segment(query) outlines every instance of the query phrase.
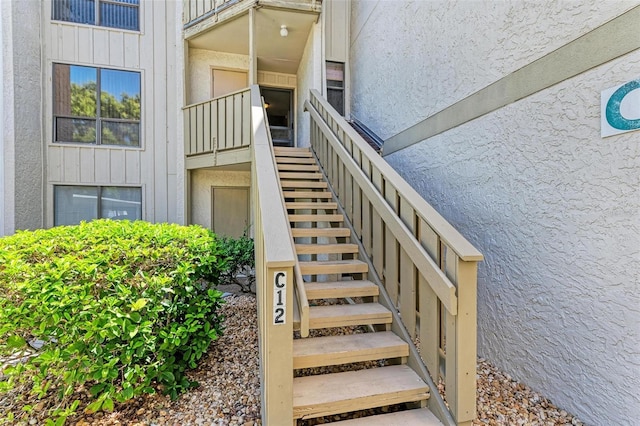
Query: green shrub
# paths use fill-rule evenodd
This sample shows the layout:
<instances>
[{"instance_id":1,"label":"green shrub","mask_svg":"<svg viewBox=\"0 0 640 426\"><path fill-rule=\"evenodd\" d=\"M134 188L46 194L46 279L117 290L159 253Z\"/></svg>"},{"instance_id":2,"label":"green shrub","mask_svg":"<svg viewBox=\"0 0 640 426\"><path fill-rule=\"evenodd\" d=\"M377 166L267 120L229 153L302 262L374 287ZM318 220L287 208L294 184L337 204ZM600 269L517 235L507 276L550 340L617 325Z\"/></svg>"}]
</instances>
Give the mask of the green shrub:
<instances>
[{"instance_id":1,"label":"green shrub","mask_svg":"<svg viewBox=\"0 0 640 426\"><path fill-rule=\"evenodd\" d=\"M226 237L219 237L217 238L220 249L220 256L226 260L226 268L222 273L220 277L221 283L236 284L240 286L243 292L250 292L252 284L255 282L255 262L254 243L252 239L245 235L237 239Z\"/></svg>"},{"instance_id":2,"label":"green shrub","mask_svg":"<svg viewBox=\"0 0 640 426\"><path fill-rule=\"evenodd\" d=\"M173 398L193 384L184 375L186 368L193 368L221 331L222 318L218 312L222 294L207 282L216 283L226 267L213 233L200 227L120 221L98 220L78 225L19 233L0 239L0 356L26 347L29 341L40 340L46 343L27 363L4 369L5 380L0 389L7 391L16 380L26 381L39 398L56 391L64 401L86 382L94 399L85 411L112 410L115 401L124 401L142 393L152 393L156 384ZM77 403L69 405L67 400L67 409L50 414L59 418L76 409Z\"/></svg>"}]
</instances>

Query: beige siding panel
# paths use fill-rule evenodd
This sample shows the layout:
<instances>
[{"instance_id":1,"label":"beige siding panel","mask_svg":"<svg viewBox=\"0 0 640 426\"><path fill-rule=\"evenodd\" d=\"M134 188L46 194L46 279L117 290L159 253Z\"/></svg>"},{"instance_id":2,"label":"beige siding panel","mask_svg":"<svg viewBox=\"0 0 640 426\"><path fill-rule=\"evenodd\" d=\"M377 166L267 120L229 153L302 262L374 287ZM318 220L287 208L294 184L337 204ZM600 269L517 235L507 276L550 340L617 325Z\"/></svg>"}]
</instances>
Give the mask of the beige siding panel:
<instances>
[{"instance_id":1,"label":"beige siding panel","mask_svg":"<svg viewBox=\"0 0 640 426\"><path fill-rule=\"evenodd\" d=\"M227 136L224 145L227 149L233 146L233 133L234 129L233 116L234 107L233 102L233 97L226 97L226 107L225 105L226 112L226 122Z\"/></svg>"},{"instance_id":2,"label":"beige siding panel","mask_svg":"<svg viewBox=\"0 0 640 426\"><path fill-rule=\"evenodd\" d=\"M125 153L125 183L130 184L138 184L141 182L140 173L140 161L141 151L137 150L126 150Z\"/></svg>"},{"instance_id":3,"label":"beige siding panel","mask_svg":"<svg viewBox=\"0 0 640 426\"><path fill-rule=\"evenodd\" d=\"M169 206L168 211L168 216L167 221L170 222L175 223L178 221L177 214L177 207L178 202L177 195L177 176L174 174L168 174L168 182L167 201Z\"/></svg>"},{"instance_id":4,"label":"beige siding panel","mask_svg":"<svg viewBox=\"0 0 640 426\"><path fill-rule=\"evenodd\" d=\"M66 182L78 182L79 178L79 148L75 147L65 147L63 155L63 180Z\"/></svg>"},{"instance_id":5,"label":"beige siding panel","mask_svg":"<svg viewBox=\"0 0 640 426\"><path fill-rule=\"evenodd\" d=\"M62 149L58 146L49 146L48 151L48 165L47 163L48 179L51 181L57 182L62 181L62 161L63 163L62 154Z\"/></svg>"},{"instance_id":6,"label":"beige siding panel","mask_svg":"<svg viewBox=\"0 0 640 426\"><path fill-rule=\"evenodd\" d=\"M77 34L74 27L67 26L63 26L61 31L62 37L61 48L62 46L62 54L61 59L65 61L72 62L77 60L76 56L77 48Z\"/></svg>"},{"instance_id":7,"label":"beige siding panel","mask_svg":"<svg viewBox=\"0 0 640 426\"><path fill-rule=\"evenodd\" d=\"M78 27L77 31L78 49L77 56L77 60L82 63L91 63L93 60L93 32L91 28L82 27Z\"/></svg>"},{"instance_id":8,"label":"beige siding panel","mask_svg":"<svg viewBox=\"0 0 640 426\"><path fill-rule=\"evenodd\" d=\"M95 174L94 176L95 168L95 149L87 147L80 150L80 181L84 183L91 183L95 182Z\"/></svg>"},{"instance_id":9,"label":"beige siding panel","mask_svg":"<svg viewBox=\"0 0 640 426\"><path fill-rule=\"evenodd\" d=\"M99 184L106 184L110 182L110 173L111 169L110 162L110 154L108 149L94 149L95 161L95 182Z\"/></svg>"},{"instance_id":10,"label":"beige siding panel","mask_svg":"<svg viewBox=\"0 0 640 426\"><path fill-rule=\"evenodd\" d=\"M60 47L59 32L59 25L53 24L50 26L49 39L47 42L49 43L49 50L51 55L55 60L61 56L59 51Z\"/></svg>"},{"instance_id":11,"label":"beige siding panel","mask_svg":"<svg viewBox=\"0 0 640 426\"><path fill-rule=\"evenodd\" d=\"M326 59L330 61L347 62L347 50L349 22L350 11L349 8L349 1L345 0L336 0L323 3L323 7L328 16L325 20L326 24Z\"/></svg>"},{"instance_id":12,"label":"beige siding panel","mask_svg":"<svg viewBox=\"0 0 640 426\"><path fill-rule=\"evenodd\" d=\"M203 115L202 119L203 119L202 127L203 131L204 151L213 151L213 145L211 139L211 103L203 104ZM174 163L170 161L169 164Z\"/></svg>"},{"instance_id":13,"label":"beige siding panel","mask_svg":"<svg viewBox=\"0 0 640 426\"><path fill-rule=\"evenodd\" d=\"M125 33L123 42L124 44L124 66L128 68L140 68L140 49L139 47L140 39L139 35L135 34Z\"/></svg>"},{"instance_id":14,"label":"beige siding panel","mask_svg":"<svg viewBox=\"0 0 640 426\"><path fill-rule=\"evenodd\" d=\"M125 157L125 150L110 150L111 155L110 162L110 182L116 184L122 184L126 182L125 176L126 172Z\"/></svg>"},{"instance_id":15,"label":"beige siding panel","mask_svg":"<svg viewBox=\"0 0 640 426\"><path fill-rule=\"evenodd\" d=\"M169 174L167 191L169 195L173 194L173 198L176 198L178 165L177 164L177 156L182 154L182 150L178 148L178 142L182 145L183 141L177 140L178 130L178 120L180 112L180 108L183 104L182 100L178 100L176 87L180 80L177 68L176 53L176 48L183 45L171 41L175 33L175 29L179 24L180 17L175 14L175 7L173 2L167 2L167 16L166 20L167 32L166 48L168 51L166 59L167 67L165 75L165 79L167 87L164 92L166 96L165 100L166 104L166 134L167 140L165 146L167 153L168 160L166 163L165 173ZM177 201L170 198L168 200L168 207L169 221L177 221ZM211 144L210 136L207 144Z\"/></svg>"},{"instance_id":16,"label":"beige siding panel","mask_svg":"<svg viewBox=\"0 0 640 426\"><path fill-rule=\"evenodd\" d=\"M101 65L109 65L109 31L95 28L94 31L94 63Z\"/></svg>"},{"instance_id":17,"label":"beige siding panel","mask_svg":"<svg viewBox=\"0 0 640 426\"><path fill-rule=\"evenodd\" d=\"M120 67L124 66L124 45L123 40L124 40L122 32L111 31L109 34L109 62L110 66Z\"/></svg>"},{"instance_id":18,"label":"beige siding panel","mask_svg":"<svg viewBox=\"0 0 640 426\"><path fill-rule=\"evenodd\" d=\"M243 135L243 142L245 145L249 145L251 140L252 135L251 128L251 123L250 116L251 112L250 95L246 93L243 97L243 106L242 119L243 127L242 131Z\"/></svg>"}]
</instances>

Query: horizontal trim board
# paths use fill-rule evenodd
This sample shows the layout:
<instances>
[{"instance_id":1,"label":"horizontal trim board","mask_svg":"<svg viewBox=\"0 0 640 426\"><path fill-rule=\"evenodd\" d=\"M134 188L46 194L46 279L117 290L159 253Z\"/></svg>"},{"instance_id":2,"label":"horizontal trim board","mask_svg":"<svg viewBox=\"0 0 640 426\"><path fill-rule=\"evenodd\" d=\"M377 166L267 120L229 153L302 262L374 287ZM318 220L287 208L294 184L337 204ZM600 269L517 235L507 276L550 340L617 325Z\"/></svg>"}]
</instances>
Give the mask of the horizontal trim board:
<instances>
[{"instance_id":1,"label":"horizontal trim board","mask_svg":"<svg viewBox=\"0 0 640 426\"><path fill-rule=\"evenodd\" d=\"M640 48L640 33L637 26L640 21L640 6L636 6L608 22L525 66L467 97L457 102L411 127L386 140L383 147L383 155L388 155L442 133L564 81Z\"/></svg>"}]
</instances>

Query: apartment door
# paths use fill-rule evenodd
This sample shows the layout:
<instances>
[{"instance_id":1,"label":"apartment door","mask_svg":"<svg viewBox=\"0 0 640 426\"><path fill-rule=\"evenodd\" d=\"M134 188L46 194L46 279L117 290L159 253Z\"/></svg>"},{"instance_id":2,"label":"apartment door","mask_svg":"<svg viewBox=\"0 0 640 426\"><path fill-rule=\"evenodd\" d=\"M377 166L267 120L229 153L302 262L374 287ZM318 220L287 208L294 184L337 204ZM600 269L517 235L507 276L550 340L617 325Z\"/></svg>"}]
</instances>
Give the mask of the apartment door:
<instances>
[{"instance_id":1,"label":"apartment door","mask_svg":"<svg viewBox=\"0 0 640 426\"><path fill-rule=\"evenodd\" d=\"M212 230L217 234L237 238L248 232L250 211L249 192L249 188L245 187L211 187L212 201Z\"/></svg>"},{"instance_id":2,"label":"apartment door","mask_svg":"<svg viewBox=\"0 0 640 426\"><path fill-rule=\"evenodd\" d=\"M261 87L261 91L266 109L272 138L273 145L280 146L294 146L294 124L293 89L285 89Z\"/></svg>"}]
</instances>

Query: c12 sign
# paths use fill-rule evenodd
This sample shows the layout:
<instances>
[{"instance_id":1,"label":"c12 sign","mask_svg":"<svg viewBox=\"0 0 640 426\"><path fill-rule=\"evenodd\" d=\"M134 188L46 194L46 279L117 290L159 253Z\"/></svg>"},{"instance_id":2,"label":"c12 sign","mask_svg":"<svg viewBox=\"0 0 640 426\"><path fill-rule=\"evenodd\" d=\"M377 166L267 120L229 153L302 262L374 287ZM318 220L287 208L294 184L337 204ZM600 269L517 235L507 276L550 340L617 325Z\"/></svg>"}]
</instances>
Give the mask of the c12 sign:
<instances>
[{"instance_id":1,"label":"c12 sign","mask_svg":"<svg viewBox=\"0 0 640 426\"><path fill-rule=\"evenodd\" d=\"M601 136L606 137L636 130L640 130L640 78L621 85L601 91Z\"/></svg>"}]
</instances>

